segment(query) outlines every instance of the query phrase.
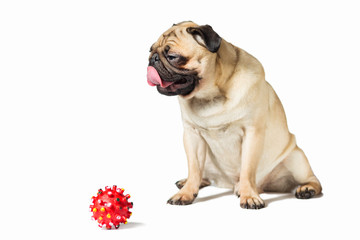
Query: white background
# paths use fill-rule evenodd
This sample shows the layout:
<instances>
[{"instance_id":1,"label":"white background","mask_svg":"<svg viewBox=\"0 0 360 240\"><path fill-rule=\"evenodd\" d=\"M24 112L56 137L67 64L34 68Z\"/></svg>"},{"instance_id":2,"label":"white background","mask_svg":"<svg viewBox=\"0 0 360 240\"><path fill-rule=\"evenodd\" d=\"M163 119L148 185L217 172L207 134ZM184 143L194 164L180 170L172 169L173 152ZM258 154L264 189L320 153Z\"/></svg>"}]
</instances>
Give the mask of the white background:
<instances>
[{"instance_id":1,"label":"white background","mask_svg":"<svg viewBox=\"0 0 360 240\"><path fill-rule=\"evenodd\" d=\"M0 2L0 159L1 163L0 222L0 235L7 235L5 239L132 239L250 239L312 239L329 237L347 239L358 239L359 193L358 189L360 75L358 70L360 66L359 8L356 1L141 1L14 1ZM310 200L299 200L288 194L262 194L268 207L259 211L241 209L237 198L229 190L210 187L201 191L195 203L189 206L172 206L166 204L167 199L177 191L174 182L187 176L187 166L182 144L182 125L176 97L164 97L146 84L146 70L149 47L171 24L190 19L199 24L210 24L221 37L251 53L263 63L267 79L277 92L285 108L290 130L296 135L299 146L306 152L315 173L323 184L324 196ZM114 184L123 187L134 203L133 215L128 224L115 231L101 230L90 218L89 205L91 196L95 195L98 188Z\"/></svg>"}]
</instances>

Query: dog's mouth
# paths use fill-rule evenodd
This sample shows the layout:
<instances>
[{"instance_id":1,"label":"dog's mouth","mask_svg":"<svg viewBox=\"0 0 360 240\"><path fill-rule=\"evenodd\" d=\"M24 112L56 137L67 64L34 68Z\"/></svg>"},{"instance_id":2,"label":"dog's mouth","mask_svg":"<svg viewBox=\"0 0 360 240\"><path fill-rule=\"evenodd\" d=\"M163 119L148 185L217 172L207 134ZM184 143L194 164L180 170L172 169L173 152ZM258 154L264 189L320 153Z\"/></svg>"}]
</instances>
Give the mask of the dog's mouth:
<instances>
[{"instance_id":1,"label":"dog's mouth","mask_svg":"<svg viewBox=\"0 0 360 240\"><path fill-rule=\"evenodd\" d=\"M156 86L159 93L169 96L179 95L183 95L183 96L187 95L192 92L195 88L198 82L199 78L195 75L178 75L174 81L164 81L160 76L157 70L152 66L148 66L147 71L147 81L150 86Z\"/></svg>"}]
</instances>

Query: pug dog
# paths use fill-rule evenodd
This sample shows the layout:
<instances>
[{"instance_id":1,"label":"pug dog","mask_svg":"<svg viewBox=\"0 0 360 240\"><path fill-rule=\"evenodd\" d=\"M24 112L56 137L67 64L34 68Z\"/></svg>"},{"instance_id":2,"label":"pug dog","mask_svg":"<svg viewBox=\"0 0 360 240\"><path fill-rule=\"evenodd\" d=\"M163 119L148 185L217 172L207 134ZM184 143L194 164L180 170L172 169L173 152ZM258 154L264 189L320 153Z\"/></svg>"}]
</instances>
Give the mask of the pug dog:
<instances>
[{"instance_id":1,"label":"pug dog","mask_svg":"<svg viewBox=\"0 0 360 240\"><path fill-rule=\"evenodd\" d=\"M192 22L184 22L174 25L160 36L158 40L151 46L147 76L147 81L150 86L156 86L158 92L168 96L178 96L184 130L183 141L188 163L188 177L175 183L180 190L168 200L168 204L181 205L191 204L197 196L200 188L211 185L233 189L235 194L240 198L240 207L248 209L259 209L266 206L259 194L266 192L289 192L296 188L295 196L300 199L307 199L321 193L322 189L320 182L314 174L304 153L296 144L295 136L289 132L283 107L277 95L271 86L265 79L264 69L257 59L242 49L235 46L221 38L209 25L198 25Z\"/></svg>"}]
</instances>

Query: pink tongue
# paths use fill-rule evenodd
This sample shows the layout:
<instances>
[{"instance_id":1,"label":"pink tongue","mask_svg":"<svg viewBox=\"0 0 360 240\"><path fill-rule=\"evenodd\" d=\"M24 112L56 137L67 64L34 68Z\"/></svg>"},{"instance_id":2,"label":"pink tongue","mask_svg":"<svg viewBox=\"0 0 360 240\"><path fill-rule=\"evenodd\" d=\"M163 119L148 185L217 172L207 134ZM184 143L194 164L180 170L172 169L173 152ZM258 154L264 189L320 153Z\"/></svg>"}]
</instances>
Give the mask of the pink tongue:
<instances>
[{"instance_id":1,"label":"pink tongue","mask_svg":"<svg viewBox=\"0 0 360 240\"><path fill-rule=\"evenodd\" d=\"M162 81L162 80L159 75L155 68L151 66L148 66L147 71L147 81L150 86L155 86L159 85L163 88L165 88L173 84L173 82L166 82Z\"/></svg>"}]
</instances>

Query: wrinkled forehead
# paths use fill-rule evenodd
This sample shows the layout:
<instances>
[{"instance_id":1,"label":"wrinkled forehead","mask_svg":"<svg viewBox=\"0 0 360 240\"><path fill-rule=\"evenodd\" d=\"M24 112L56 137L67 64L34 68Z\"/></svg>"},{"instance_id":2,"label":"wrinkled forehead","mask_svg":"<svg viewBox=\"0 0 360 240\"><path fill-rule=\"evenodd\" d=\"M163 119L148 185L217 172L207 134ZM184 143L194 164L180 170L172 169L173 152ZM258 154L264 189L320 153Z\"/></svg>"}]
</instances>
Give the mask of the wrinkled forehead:
<instances>
[{"instance_id":1,"label":"wrinkled forehead","mask_svg":"<svg viewBox=\"0 0 360 240\"><path fill-rule=\"evenodd\" d=\"M190 21L186 21L188 22L182 22L177 24L173 24L173 26L167 30L167 31L163 33L163 36L167 36L170 35L175 32L181 32L185 34L188 27L198 27L198 25Z\"/></svg>"},{"instance_id":2,"label":"wrinkled forehead","mask_svg":"<svg viewBox=\"0 0 360 240\"><path fill-rule=\"evenodd\" d=\"M174 50L181 48L183 50L190 47L191 46L195 43L196 43L191 35L187 32L187 28L190 27L197 27L198 25L192 22L184 22L176 24L175 24L161 35L158 39L156 43L152 46L153 51L154 50L158 48L163 48L166 46L168 46Z\"/></svg>"}]
</instances>

